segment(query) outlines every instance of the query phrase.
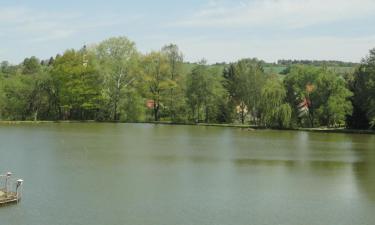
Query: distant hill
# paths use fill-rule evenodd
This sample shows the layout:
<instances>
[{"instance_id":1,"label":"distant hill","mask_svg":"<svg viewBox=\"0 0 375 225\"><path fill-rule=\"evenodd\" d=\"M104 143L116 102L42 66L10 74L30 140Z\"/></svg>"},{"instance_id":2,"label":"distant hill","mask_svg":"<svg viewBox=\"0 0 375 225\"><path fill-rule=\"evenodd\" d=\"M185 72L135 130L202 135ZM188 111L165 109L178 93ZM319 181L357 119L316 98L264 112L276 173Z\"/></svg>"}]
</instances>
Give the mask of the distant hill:
<instances>
[{"instance_id":1,"label":"distant hill","mask_svg":"<svg viewBox=\"0 0 375 225\"><path fill-rule=\"evenodd\" d=\"M278 60L277 63L269 63L264 61L260 61L263 65L265 72L269 74L275 74L286 75L288 67L295 65L306 65L310 66L321 67L325 66L339 74L352 73L359 64L359 63L348 62L329 60L328 61L324 60ZM184 65L184 72L189 73L193 67L197 65L197 63L186 62ZM218 69L223 69L230 64L228 63L216 63L209 66L220 68Z\"/></svg>"}]
</instances>

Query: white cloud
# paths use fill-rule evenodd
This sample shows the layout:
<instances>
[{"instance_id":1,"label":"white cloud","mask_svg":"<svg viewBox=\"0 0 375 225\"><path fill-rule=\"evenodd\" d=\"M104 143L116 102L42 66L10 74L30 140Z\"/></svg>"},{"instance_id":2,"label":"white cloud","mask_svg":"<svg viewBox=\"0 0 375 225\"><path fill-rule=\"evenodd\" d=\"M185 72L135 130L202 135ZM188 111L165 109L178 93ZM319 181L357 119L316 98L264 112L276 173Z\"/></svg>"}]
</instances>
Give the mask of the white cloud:
<instances>
[{"instance_id":1,"label":"white cloud","mask_svg":"<svg viewBox=\"0 0 375 225\"><path fill-rule=\"evenodd\" d=\"M172 24L172 27L181 27L189 29L194 32L195 28L216 28L208 29L201 33L196 34L194 38L188 38L182 39L178 42L189 60L196 61L203 57L207 58L210 62L235 61L240 58L255 57L269 61L275 61L279 59L328 59L358 62L363 57L367 54L369 49L375 47L375 33L369 29L367 34L350 32L350 26L347 35L339 35L333 32L321 32L322 25L329 25L333 23L344 25L346 22L359 21L374 19L375 5L375 0L253 0L239 1L218 0L211 1L199 10L187 17ZM297 28L306 28L315 25L314 29L309 32L305 31L298 33ZM231 28L241 28L243 36L237 32L231 33ZM258 33L256 28L260 28L262 32ZM219 27L221 31L214 30ZM337 29L336 25L331 29ZM218 32L223 32L223 36ZM204 37L205 33L209 36Z\"/></svg>"},{"instance_id":2,"label":"white cloud","mask_svg":"<svg viewBox=\"0 0 375 225\"><path fill-rule=\"evenodd\" d=\"M19 7L15 7L11 8L4 8L0 9L0 28L4 31L3 36L4 37L8 36L14 38L26 38L29 40L37 40L43 38L43 40L47 40L64 38L74 33L74 26L70 22L75 19L79 17L78 15L70 14L52 13L48 13L36 11L27 8Z\"/></svg>"},{"instance_id":3,"label":"white cloud","mask_svg":"<svg viewBox=\"0 0 375 225\"><path fill-rule=\"evenodd\" d=\"M257 57L271 62L281 58L312 59L337 59L349 61L358 61L367 54L369 48L375 47L375 34L369 26L366 31L354 33L350 28L341 38L338 33L322 31L319 26L308 32L302 32L288 29L298 28L334 22L339 22L344 25L346 21L364 18L374 19L375 0L250 0L212 0L202 8L186 19L179 21L175 18L168 18L169 21L178 21L171 27L163 27L163 19L143 15L89 12L84 10L77 12L56 12L17 6L8 8L0 7L0 37L1 47L0 58L5 58L13 62L19 62L24 56L35 55L42 57L47 57L67 48L78 47L87 42L95 42L110 35L130 35L142 50L158 49L166 43L176 43L182 49L187 60L196 61L204 57L210 62L233 61L243 57ZM221 28L220 31L213 29L194 29L202 27L215 28ZM230 32L233 27L241 28L239 32ZM257 32L257 27L263 27L262 32ZM287 30L273 32L280 28Z\"/></svg>"},{"instance_id":4,"label":"white cloud","mask_svg":"<svg viewBox=\"0 0 375 225\"><path fill-rule=\"evenodd\" d=\"M95 15L95 17L88 16L80 13L68 12L49 12L20 7L11 7L9 8L0 8L0 30L4 31L2 37L17 38L24 39L27 41L36 42L40 42L63 39L71 37L77 34L86 32L91 29L97 29L131 22L140 18L140 16L132 16L132 15L125 17L113 14L109 15Z\"/></svg>"},{"instance_id":5,"label":"white cloud","mask_svg":"<svg viewBox=\"0 0 375 225\"><path fill-rule=\"evenodd\" d=\"M187 60L194 61L198 61L202 58L208 58L210 63L227 61L232 62L242 58L256 57L271 62L277 61L279 59L296 59L337 60L359 62L362 58L368 54L368 50L375 47L375 36L371 36L358 38L342 38L326 36L324 37L310 37L294 39L292 38L273 40L265 40L260 38L250 39L215 40L211 38L202 38L182 39L176 42L181 48L186 56Z\"/></svg>"},{"instance_id":6,"label":"white cloud","mask_svg":"<svg viewBox=\"0 0 375 225\"><path fill-rule=\"evenodd\" d=\"M47 9L25 7L16 5L8 7L0 7L0 46L1 52L0 57L0 61L7 60L13 63L19 63L24 57L33 55L42 58L47 58L57 53L69 48L80 48L83 44L101 40L111 35L127 35L121 32L121 28L131 26L142 19L144 15L135 13L120 14L107 11L102 11L96 12L84 10L74 11L58 11Z\"/></svg>"},{"instance_id":7,"label":"white cloud","mask_svg":"<svg viewBox=\"0 0 375 225\"><path fill-rule=\"evenodd\" d=\"M175 26L202 27L243 27L266 26L272 26L282 28L299 28L317 24L341 21L366 17L373 14L375 10L375 0L251 0L239 2L212 1L205 7L191 16L173 24Z\"/></svg>"}]
</instances>

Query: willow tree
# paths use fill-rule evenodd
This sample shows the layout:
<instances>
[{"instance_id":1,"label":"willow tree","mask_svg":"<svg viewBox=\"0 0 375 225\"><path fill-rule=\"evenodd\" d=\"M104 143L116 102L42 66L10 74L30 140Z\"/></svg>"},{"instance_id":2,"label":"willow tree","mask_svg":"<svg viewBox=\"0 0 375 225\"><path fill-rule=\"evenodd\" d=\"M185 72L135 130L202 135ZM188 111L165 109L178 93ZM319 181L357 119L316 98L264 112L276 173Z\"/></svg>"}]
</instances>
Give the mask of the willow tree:
<instances>
[{"instance_id":1,"label":"willow tree","mask_svg":"<svg viewBox=\"0 0 375 225\"><path fill-rule=\"evenodd\" d=\"M107 108L110 108L111 120L116 121L120 120L119 109L119 104L121 99L125 97L125 88L134 82L137 77L136 70L138 58L138 53L134 42L131 41L125 37L117 37L113 38L110 38L100 43L95 50L97 58L99 62L101 72L104 76L104 83L103 94L106 100Z\"/></svg>"},{"instance_id":2,"label":"willow tree","mask_svg":"<svg viewBox=\"0 0 375 225\"><path fill-rule=\"evenodd\" d=\"M261 92L261 102L260 106L262 113L261 122L263 126L270 127L287 128L291 125L292 110L290 106L286 101L286 90L284 87L282 82L277 77L271 76L266 82Z\"/></svg>"}]
</instances>

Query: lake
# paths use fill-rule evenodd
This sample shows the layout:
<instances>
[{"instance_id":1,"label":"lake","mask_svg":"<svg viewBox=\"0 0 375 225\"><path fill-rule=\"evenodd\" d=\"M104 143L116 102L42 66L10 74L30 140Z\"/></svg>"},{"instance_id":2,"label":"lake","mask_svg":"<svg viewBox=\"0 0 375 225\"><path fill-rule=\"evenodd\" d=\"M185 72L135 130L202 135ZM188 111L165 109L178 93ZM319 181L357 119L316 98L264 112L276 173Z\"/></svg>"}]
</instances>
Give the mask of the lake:
<instances>
[{"instance_id":1,"label":"lake","mask_svg":"<svg viewBox=\"0 0 375 225\"><path fill-rule=\"evenodd\" d=\"M0 208L0 224L9 225L247 225L372 225L375 220L375 135L309 133L290 131L249 131L231 128L134 124L78 124L0 125L0 173L11 171L25 180L22 203Z\"/></svg>"}]
</instances>

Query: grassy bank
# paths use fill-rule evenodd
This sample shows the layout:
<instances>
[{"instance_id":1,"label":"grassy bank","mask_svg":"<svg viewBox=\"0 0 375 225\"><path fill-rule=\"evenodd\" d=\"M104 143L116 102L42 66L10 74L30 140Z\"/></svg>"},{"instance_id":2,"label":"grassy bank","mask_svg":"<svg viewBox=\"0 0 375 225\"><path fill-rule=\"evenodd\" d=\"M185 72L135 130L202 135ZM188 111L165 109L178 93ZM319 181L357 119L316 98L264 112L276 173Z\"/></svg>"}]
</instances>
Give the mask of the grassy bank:
<instances>
[{"instance_id":1,"label":"grassy bank","mask_svg":"<svg viewBox=\"0 0 375 225\"><path fill-rule=\"evenodd\" d=\"M219 127L234 128L250 130L267 130L290 131L302 131L307 132L328 133L336 133L359 134L375 134L375 130L359 130L340 128L301 128L279 129L272 129L261 127L251 125L233 124L222 124L200 123L178 123L163 121L159 122L137 122L134 124L146 124L165 125L176 126L174 125L189 126L194 126L215 127ZM0 121L0 125L6 125L29 124L41 124L64 123L120 123L125 123L123 122L119 122L107 121L103 122L91 121Z\"/></svg>"},{"instance_id":2,"label":"grassy bank","mask_svg":"<svg viewBox=\"0 0 375 225\"><path fill-rule=\"evenodd\" d=\"M299 128L294 130L303 131L312 132L329 133L340 133L357 134L375 134L375 130L358 130L342 128Z\"/></svg>"},{"instance_id":3,"label":"grassy bank","mask_svg":"<svg viewBox=\"0 0 375 225\"><path fill-rule=\"evenodd\" d=\"M0 125L9 125L26 124L44 124L61 123L97 123L97 121L90 120L88 121L0 121Z\"/></svg>"},{"instance_id":4,"label":"grassy bank","mask_svg":"<svg viewBox=\"0 0 375 225\"><path fill-rule=\"evenodd\" d=\"M181 123L161 122L144 122L150 124L172 125L187 125L198 126L219 127L223 127L238 128L252 130L267 130L288 131L300 131L309 132L330 133L339 133L358 134L375 134L375 130L358 130L342 128L292 128L284 129L268 128L251 125L233 124L218 124L196 123Z\"/></svg>"}]
</instances>

